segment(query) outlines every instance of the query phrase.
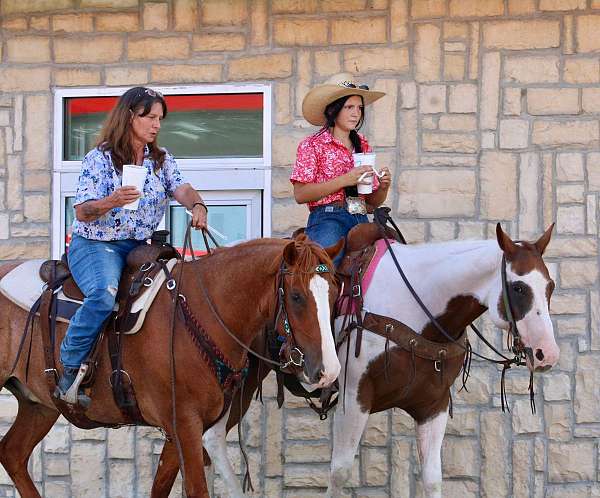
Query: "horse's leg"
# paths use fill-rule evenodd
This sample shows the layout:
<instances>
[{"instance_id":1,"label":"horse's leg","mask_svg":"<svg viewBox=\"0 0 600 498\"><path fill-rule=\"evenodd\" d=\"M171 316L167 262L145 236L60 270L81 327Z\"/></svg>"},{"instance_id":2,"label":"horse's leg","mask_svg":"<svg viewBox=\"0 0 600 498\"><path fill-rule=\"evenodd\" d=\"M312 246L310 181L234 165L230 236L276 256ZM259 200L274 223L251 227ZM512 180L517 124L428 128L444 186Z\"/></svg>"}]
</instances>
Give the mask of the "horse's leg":
<instances>
[{"instance_id":1,"label":"horse's leg","mask_svg":"<svg viewBox=\"0 0 600 498\"><path fill-rule=\"evenodd\" d=\"M226 436L229 431L240 423L249 408L256 390L271 370L267 367L261 364L251 356L248 374L246 378L243 390L237 389L227 414L212 427L204 433L203 440L204 447L207 451L216 469L221 476L227 492L230 498L241 498L245 496L241 486L232 466L227 451Z\"/></svg>"},{"instance_id":2,"label":"horse's leg","mask_svg":"<svg viewBox=\"0 0 600 498\"><path fill-rule=\"evenodd\" d=\"M204 447L208 453L217 471L221 477L228 493L231 498L242 498L245 496L239 482L239 478L235 473L228 457L226 441L228 416L224 416L203 435L203 441Z\"/></svg>"},{"instance_id":3,"label":"horse's leg","mask_svg":"<svg viewBox=\"0 0 600 498\"><path fill-rule=\"evenodd\" d=\"M416 433L418 445L418 450L422 468L422 477L426 498L442 498L441 449L448 417L448 413L446 409L425 422L416 424Z\"/></svg>"},{"instance_id":4,"label":"horse's leg","mask_svg":"<svg viewBox=\"0 0 600 498\"><path fill-rule=\"evenodd\" d=\"M327 495L328 498L337 498L342 496L342 489L344 485L349 479L351 475L354 460L358 447L359 443L369 417L369 413L361 410L356 400L355 395L347 395L345 402L345 411L343 405L343 395L340 393L339 404L334 414L333 425L333 446L330 476L330 484Z\"/></svg>"},{"instance_id":5,"label":"horse's leg","mask_svg":"<svg viewBox=\"0 0 600 498\"><path fill-rule=\"evenodd\" d=\"M178 455L175 443L167 440L164 445L161 454L157 470L155 475L151 492L151 498L168 498L173 486L179 471L179 462Z\"/></svg>"},{"instance_id":6,"label":"horse's leg","mask_svg":"<svg viewBox=\"0 0 600 498\"><path fill-rule=\"evenodd\" d=\"M237 390L232 401L229 412L203 435L203 444L218 471L223 478L224 483L229 493L232 498L245 497L227 454L226 443L226 435L239 421L247 412L258 386L271 370L263 365L260 369L257 360L252 357L250 361L249 370L243 390ZM173 442L165 441L152 488L151 498L168 498L179 471L179 462L176 447Z\"/></svg>"},{"instance_id":7,"label":"horse's leg","mask_svg":"<svg viewBox=\"0 0 600 498\"><path fill-rule=\"evenodd\" d=\"M229 412L203 434L203 445L222 478L230 497L235 498L243 498L244 494L240 486L239 481L228 458L226 442L228 419ZM159 463L152 487L151 498L168 498L179 471L179 464L176 446L173 442L166 441L163 447Z\"/></svg>"},{"instance_id":8,"label":"horse's leg","mask_svg":"<svg viewBox=\"0 0 600 498\"><path fill-rule=\"evenodd\" d=\"M22 397L18 397L18 414L12 426L0 442L0 461L13 481L20 495L29 498L37 498L41 497L28 472L27 466L31 454L36 445L40 442L49 431L59 416L58 412L41 404L32 402Z\"/></svg>"},{"instance_id":9,"label":"horse's leg","mask_svg":"<svg viewBox=\"0 0 600 498\"><path fill-rule=\"evenodd\" d=\"M226 428L228 417L224 416L203 435L203 444L218 471L221 476L231 498L243 498L244 494L240 486L239 481L228 458L226 443ZM151 494L151 498L167 498L169 495L179 471L179 464L176 446L173 442L166 441L162 451L157 471L154 480Z\"/></svg>"},{"instance_id":10,"label":"horse's leg","mask_svg":"<svg viewBox=\"0 0 600 498\"><path fill-rule=\"evenodd\" d=\"M187 498L210 498L206 478L204 467L204 461L202 441L203 430L202 421L194 417L180 420L177 425L178 437L181 447L183 462L179 461L179 466L184 469L184 483L185 493Z\"/></svg>"}]
</instances>

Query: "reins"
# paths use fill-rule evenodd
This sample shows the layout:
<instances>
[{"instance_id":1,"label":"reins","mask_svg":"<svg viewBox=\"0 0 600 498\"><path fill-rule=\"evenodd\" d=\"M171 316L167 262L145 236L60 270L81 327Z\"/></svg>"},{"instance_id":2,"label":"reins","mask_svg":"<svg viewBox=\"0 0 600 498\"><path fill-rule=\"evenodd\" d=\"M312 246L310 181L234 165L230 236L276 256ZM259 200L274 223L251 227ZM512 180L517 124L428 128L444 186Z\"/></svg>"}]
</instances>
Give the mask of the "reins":
<instances>
[{"instance_id":1,"label":"reins","mask_svg":"<svg viewBox=\"0 0 600 498\"><path fill-rule=\"evenodd\" d=\"M240 340L223 321L208 293L201 274L199 271L194 272L205 301L218 324L244 351L273 366L280 371L290 366L302 367L304 363L304 354L295 344L293 333L288 317L284 299L285 295L284 284L284 276L294 274L286 268L283 258L276 279L277 293L276 313L271 330L276 331L281 317L283 321L284 345L289 342L290 346L289 358L285 363L277 361L262 355ZM185 296L179 293L183 276L185 257L189 248L192 261L196 261L192 245L191 228L191 220L187 225L182 252L181 268L176 281L164 264L163 269L167 277L167 288L173 295L173 303L171 317L170 356L172 415L173 434L181 466L182 477L185 481L185 471L183 465L183 453L177 432L176 413L176 384L174 338L177 308L181 308L181 301L185 302ZM249 473L249 464L247 455L243 447L243 438L239 437L240 447L246 466L246 474L244 478L244 490L253 488ZM202 234L208 254L212 254L207 237L219 248L219 245L208 229L202 229ZM315 273L330 271L326 266L319 264L315 269Z\"/></svg>"},{"instance_id":2,"label":"reins","mask_svg":"<svg viewBox=\"0 0 600 498\"><path fill-rule=\"evenodd\" d=\"M206 302L209 307L212 314L224 331L243 349L257 358L270 364L279 369L289 366L290 362L295 363L291 360L285 363L277 361L262 355L242 342L229 328L223 321L216 309L210 297L206 288L203 284L202 279L199 272L195 272ZM278 280L278 311L274 323L274 329L276 329L278 320L282 313L284 317L284 331L288 337L292 337L292 332L287 316L283 302L283 298L285 293L283 287L283 274L290 274L285 268L283 261L280 270Z\"/></svg>"},{"instance_id":3,"label":"reins","mask_svg":"<svg viewBox=\"0 0 600 498\"><path fill-rule=\"evenodd\" d=\"M399 229L389 214L391 208L383 207L375 209L374 216L374 221L381 229L385 243L398 272L415 300L434 326L448 341L456 344L460 347L469 355L473 355L485 361L503 366L501 378L501 402L503 411L510 411L506 398L505 385L505 372L514 365L520 366L525 364L524 359L526 354L532 359L532 348L525 348L522 343L520 334L515 321L507 286L506 265L505 255L502 256L501 273L503 299L509 324L509 336L513 337L512 350L514 357L508 358L488 341L473 323L469 324L471 328L482 341L487 346L502 359L494 359L473 351L469 345L465 346L461 344L445 330L432 314L417 293L404 272L397 258L385 233L386 226L389 221L402 243L407 244ZM530 372L530 379L529 388L531 409L535 414L535 404L533 386L533 372ZM468 377L463 369L463 388ZM471 359L465 360L465 365L470 365Z\"/></svg>"},{"instance_id":4,"label":"reins","mask_svg":"<svg viewBox=\"0 0 600 498\"><path fill-rule=\"evenodd\" d=\"M178 291L181 286L181 282L183 277L185 257L189 248L189 250L192 260L196 260L192 245L191 229L192 221L191 219L186 229L182 251L181 263L181 268L176 282L172 277L165 265L162 266L168 279L166 286L168 290L172 291L173 299L173 305L171 311L171 330L169 343L170 351L171 402L172 414L173 438L177 449L180 465L180 469L183 481L185 482L185 469L183 453L177 430L176 393L176 380L175 359L174 342L175 330L177 307L181 298L185 298ZM220 247L213 236L207 228L203 228L202 234L207 252L211 255L211 250L207 238L207 234L216 247Z\"/></svg>"}]
</instances>

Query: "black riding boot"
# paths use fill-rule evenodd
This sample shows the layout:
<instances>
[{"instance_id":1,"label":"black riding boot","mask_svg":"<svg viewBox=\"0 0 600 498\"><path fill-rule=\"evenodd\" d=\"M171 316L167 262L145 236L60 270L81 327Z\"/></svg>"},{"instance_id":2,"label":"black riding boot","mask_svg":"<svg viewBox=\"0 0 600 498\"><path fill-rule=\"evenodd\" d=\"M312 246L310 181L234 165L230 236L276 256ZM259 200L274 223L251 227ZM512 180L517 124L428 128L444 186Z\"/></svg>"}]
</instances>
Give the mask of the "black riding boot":
<instances>
[{"instance_id":1,"label":"black riding boot","mask_svg":"<svg viewBox=\"0 0 600 498\"><path fill-rule=\"evenodd\" d=\"M78 377L80 370L79 368L64 367L63 373L59 379L57 387L54 394L55 397L67 403L74 404L78 404L85 408L89 407L91 400L84 392L82 388L78 386L76 397L74 392L71 392L71 389Z\"/></svg>"}]
</instances>

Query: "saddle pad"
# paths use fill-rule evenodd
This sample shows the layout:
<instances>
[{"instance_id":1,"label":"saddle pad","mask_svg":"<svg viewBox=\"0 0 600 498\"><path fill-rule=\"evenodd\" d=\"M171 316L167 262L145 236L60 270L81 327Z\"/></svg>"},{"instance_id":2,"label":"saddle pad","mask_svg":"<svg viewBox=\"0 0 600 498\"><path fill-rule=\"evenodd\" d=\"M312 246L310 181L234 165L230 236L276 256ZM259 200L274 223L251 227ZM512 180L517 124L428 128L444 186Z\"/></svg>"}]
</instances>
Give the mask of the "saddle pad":
<instances>
[{"instance_id":1,"label":"saddle pad","mask_svg":"<svg viewBox=\"0 0 600 498\"><path fill-rule=\"evenodd\" d=\"M25 262L16 267L4 276L0 281L0 291L3 295L23 309L29 311L35 302L40 296L46 283L39 277L39 270L45 259L34 259Z\"/></svg>"},{"instance_id":2,"label":"saddle pad","mask_svg":"<svg viewBox=\"0 0 600 498\"><path fill-rule=\"evenodd\" d=\"M45 259L35 259L26 261L9 272L0 281L0 293L28 312L39 298L44 290L45 284L39 276L39 270ZM135 325L124 334L134 334L141 329L146 314L158 292L166 279L165 273L161 271L156 276L150 288L145 292L132 304L131 314L138 314ZM66 298L61 289L57 292L58 304L58 313L57 320L67 323L80 306L82 302ZM177 259L171 259L166 265L170 272L176 264ZM113 310L118 311L118 303Z\"/></svg>"},{"instance_id":3,"label":"saddle pad","mask_svg":"<svg viewBox=\"0 0 600 498\"><path fill-rule=\"evenodd\" d=\"M382 258L385 254L387 250L387 246L384 239L380 239L375 242L376 251L367 269L363 276L362 283L362 291L363 295L366 293L371 283L376 269ZM397 241L388 239L392 246Z\"/></svg>"},{"instance_id":4,"label":"saddle pad","mask_svg":"<svg viewBox=\"0 0 600 498\"><path fill-rule=\"evenodd\" d=\"M372 281L376 269L387 250L387 246L384 239L378 239L375 243L375 252L366 270L363 274L361 285L361 294L364 296L367 292ZM343 293L343 289L341 289L336 308L339 310L346 310L345 305L347 297L340 295ZM351 304L350 312L355 314L356 310L354 300ZM392 239L388 239L391 246L397 242Z\"/></svg>"},{"instance_id":5,"label":"saddle pad","mask_svg":"<svg viewBox=\"0 0 600 498\"><path fill-rule=\"evenodd\" d=\"M164 271L160 271L154 278L153 282L148 290L145 292L133 302L130 313L134 315L138 313L138 317L134 326L128 331L123 331L124 334L129 335L137 333L141 329L146 315L156 296L166 280L166 275ZM173 258L168 261L166 265L170 273L177 262L177 258Z\"/></svg>"}]
</instances>

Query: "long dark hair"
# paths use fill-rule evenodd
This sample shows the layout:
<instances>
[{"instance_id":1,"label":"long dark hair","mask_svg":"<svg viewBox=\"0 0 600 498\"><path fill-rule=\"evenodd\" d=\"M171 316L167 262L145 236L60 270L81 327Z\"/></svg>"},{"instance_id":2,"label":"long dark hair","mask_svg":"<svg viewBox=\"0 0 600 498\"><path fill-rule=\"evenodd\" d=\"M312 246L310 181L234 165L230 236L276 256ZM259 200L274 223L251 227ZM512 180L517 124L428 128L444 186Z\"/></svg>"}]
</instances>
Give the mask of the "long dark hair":
<instances>
[{"instance_id":1,"label":"long dark hair","mask_svg":"<svg viewBox=\"0 0 600 498\"><path fill-rule=\"evenodd\" d=\"M352 95L348 95L340 98L327 105L324 111L326 122L322 131L335 127L335 121L347 101ZM355 152L363 152L362 149L360 138L357 132L363 125L365 116L364 104L364 100L362 96L358 95L361 99L362 104L361 109L361 117L354 130L350 131L349 137L352 143Z\"/></svg>"},{"instance_id":2,"label":"long dark hair","mask_svg":"<svg viewBox=\"0 0 600 498\"><path fill-rule=\"evenodd\" d=\"M163 111L163 119L167 114L167 107L164 97L160 93L146 87L134 87L125 92L119 99L116 105L111 111L106 120L100 133L97 145L101 151L110 151L114 168L121 174L123 165L135 162L135 156L131 139L131 127L132 113L143 117L150 113L152 107L157 101L161 104ZM166 152L159 147L155 136L154 142L148 143L149 152L154 164L155 172L158 172L164 163Z\"/></svg>"}]
</instances>

